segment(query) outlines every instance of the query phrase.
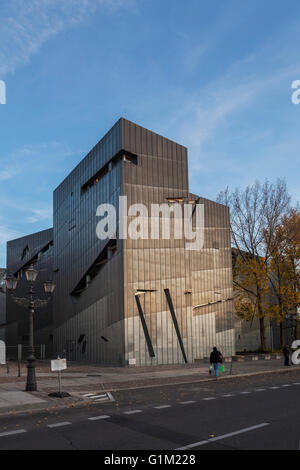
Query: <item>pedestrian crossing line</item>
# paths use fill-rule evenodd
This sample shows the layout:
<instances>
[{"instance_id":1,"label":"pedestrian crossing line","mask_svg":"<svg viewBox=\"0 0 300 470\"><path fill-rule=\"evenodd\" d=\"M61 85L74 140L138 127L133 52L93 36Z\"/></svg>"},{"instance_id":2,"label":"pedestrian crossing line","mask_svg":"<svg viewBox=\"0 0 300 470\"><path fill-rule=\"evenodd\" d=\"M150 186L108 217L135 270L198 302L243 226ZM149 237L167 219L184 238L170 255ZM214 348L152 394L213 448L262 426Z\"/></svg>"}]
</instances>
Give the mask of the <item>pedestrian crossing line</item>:
<instances>
[{"instance_id":1,"label":"pedestrian crossing line","mask_svg":"<svg viewBox=\"0 0 300 470\"><path fill-rule=\"evenodd\" d=\"M107 397L104 397L100 398L94 399L94 403L105 402L107 402Z\"/></svg>"},{"instance_id":2,"label":"pedestrian crossing line","mask_svg":"<svg viewBox=\"0 0 300 470\"><path fill-rule=\"evenodd\" d=\"M105 394L94 395L91 397L95 399L98 398L107 398L106 392Z\"/></svg>"},{"instance_id":3,"label":"pedestrian crossing line","mask_svg":"<svg viewBox=\"0 0 300 470\"><path fill-rule=\"evenodd\" d=\"M94 403L107 402L114 402L115 400L110 392L104 392L102 393L97 392L84 394L83 393L83 397L93 401Z\"/></svg>"}]
</instances>

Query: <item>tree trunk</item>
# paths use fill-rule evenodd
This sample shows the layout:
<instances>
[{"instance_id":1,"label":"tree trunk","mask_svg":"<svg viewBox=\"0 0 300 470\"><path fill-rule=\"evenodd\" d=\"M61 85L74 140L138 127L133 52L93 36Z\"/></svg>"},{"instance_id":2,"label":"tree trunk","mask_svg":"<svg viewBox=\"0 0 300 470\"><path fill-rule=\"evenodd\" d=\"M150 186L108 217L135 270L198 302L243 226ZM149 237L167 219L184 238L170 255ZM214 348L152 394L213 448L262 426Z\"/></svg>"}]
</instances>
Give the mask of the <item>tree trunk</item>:
<instances>
[{"instance_id":1,"label":"tree trunk","mask_svg":"<svg viewBox=\"0 0 300 470\"><path fill-rule=\"evenodd\" d=\"M260 317L262 318L259 318L260 330L261 348L264 352L266 349L266 345L265 332L265 328L264 317Z\"/></svg>"},{"instance_id":2,"label":"tree trunk","mask_svg":"<svg viewBox=\"0 0 300 470\"><path fill-rule=\"evenodd\" d=\"M283 327L283 322L280 322L280 344L282 348L284 346L284 342Z\"/></svg>"}]
</instances>

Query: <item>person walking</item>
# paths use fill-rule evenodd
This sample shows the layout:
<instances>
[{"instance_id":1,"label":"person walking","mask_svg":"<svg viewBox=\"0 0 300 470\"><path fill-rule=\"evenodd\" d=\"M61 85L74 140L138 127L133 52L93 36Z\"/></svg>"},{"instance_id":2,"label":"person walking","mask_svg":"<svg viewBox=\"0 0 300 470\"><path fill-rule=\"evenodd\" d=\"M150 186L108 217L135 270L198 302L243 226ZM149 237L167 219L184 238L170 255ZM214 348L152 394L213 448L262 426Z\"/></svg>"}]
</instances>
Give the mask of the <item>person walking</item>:
<instances>
[{"instance_id":1,"label":"person walking","mask_svg":"<svg viewBox=\"0 0 300 470\"><path fill-rule=\"evenodd\" d=\"M218 375L219 365L222 363L223 357L220 351L217 350L217 347L214 347L213 350L210 355L210 363L213 367L214 371L214 376L217 377L218 377Z\"/></svg>"},{"instance_id":2,"label":"person walking","mask_svg":"<svg viewBox=\"0 0 300 470\"><path fill-rule=\"evenodd\" d=\"M283 348L284 361L284 365L286 366L290 366L289 360L290 358L290 353L289 346L286 344Z\"/></svg>"}]
</instances>

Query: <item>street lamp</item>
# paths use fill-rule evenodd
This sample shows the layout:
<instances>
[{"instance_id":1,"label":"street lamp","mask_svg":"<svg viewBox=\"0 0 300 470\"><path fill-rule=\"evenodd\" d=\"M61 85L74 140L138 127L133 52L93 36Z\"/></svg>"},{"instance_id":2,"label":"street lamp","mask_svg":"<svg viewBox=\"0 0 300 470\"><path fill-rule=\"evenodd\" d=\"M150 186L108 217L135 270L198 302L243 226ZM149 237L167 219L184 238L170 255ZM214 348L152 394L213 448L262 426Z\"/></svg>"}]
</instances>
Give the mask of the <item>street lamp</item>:
<instances>
[{"instance_id":1,"label":"street lamp","mask_svg":"<svg viewBox=\"0 0 300 470\"><path fill-rule=\"evenodd\" d=\"M33 326L34 320L34 312L35 308L45 306L51 298L42 300L40 299L34 299L34 292L33 287L39 272L33 268L33 264L29 268L25 269L25 273L26 279L29 284L29 295L25 298L16 297L12 295L13 300L20 305L26 306L29 310L29 340L28 357L27 374L26 391L37 391L37 386L35 372L34 338L34 330ZM6 276L5 280L7 289L11 293L17 289L18 280L11 274ZM44 289L46 294L48 295L52 294L55 288L55 284L52 280L44 281Z\"/></svg>"},{"instance_id":2,"label":"street lamp","mask_svg":"<svg viewBox=\"0 0 300 470\"><path fill-rule=\"evenodd\" d=\"M7 275L5 281L6 286L9 291L14 291L16 289L18 282L18 280L12 275Z\"/></svg>"},{"instance_id":3,"label":"street lamp","mask_svg":"<svg viewBox=\"0 0 300 470\"><path fill-rule=\"evenodd\" d=\"M25 270L25 275L28 282L35 282L36 279L38 274L38 270L37 272L33 267L33 265L30 265L30 267L26 269Z\"/></svg>"}]
</instances>

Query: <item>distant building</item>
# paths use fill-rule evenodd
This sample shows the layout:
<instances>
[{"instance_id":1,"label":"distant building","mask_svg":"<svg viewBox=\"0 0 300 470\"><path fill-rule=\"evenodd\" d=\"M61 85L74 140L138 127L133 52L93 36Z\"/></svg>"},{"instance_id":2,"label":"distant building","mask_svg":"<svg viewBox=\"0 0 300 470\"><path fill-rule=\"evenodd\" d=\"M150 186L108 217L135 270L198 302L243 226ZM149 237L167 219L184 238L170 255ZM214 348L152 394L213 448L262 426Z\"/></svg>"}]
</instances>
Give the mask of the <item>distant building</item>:
<instances>
[{"instance_id":1,"label":"distant building","mask_svg":"<svg viewBox=\"0 0 300 470\"><path fill-rule=\"evenodd\" d=\"M14 275L18 280L17 290L12 294L18 297L25 297L28 293L28 285L26 280L24 270L32 264L39 272L34 288L35 294L38 298L45 299L46 297L43 286L44 281L53 276L53 269L52 265L53 257L53 230L49 229L7 242L7 272ZM6 301L7 316L6 321L6 342L9 347L8 352L11 356L16 356L17 352L17 345L21 343L24 347L24 355L28 344L28 328L29 314L27 308L18 304L13 300L12 295L8 293ZM46 307L37 309L34 317L35 337L35 343L38 348L40 344L45 344L47 348L46 352L49 357L52 355L53 333L53 305L51 299L49 303Z\"/></svg>"},{"instance_id":2,"label":"distant building","mask_svg":"<svg viewBox=\"0 0 300 470\"><path fill-rule=\"evenodd\" d=\"M45 328L36 326L37 337L46 331L53 339L53 354L65 354L69 360L93 362L109 365L126 365L130 363L138 365L179 364L208 356L215 344L227 356L235 353L234 319L232 297L232 266L230 240L229 210L225 206L191 194L188 185L187 149L181 145L121 118L54 191L54 219L53 238L50 229L47 235L36 234L8 243L8 269L15 273L21 271L37 252L53 239L53 245L47 268L53 263L52 270L56 287L53 299L53 310L43 314L41 309L35 317L47 318ZM204 245L196 250L187 250L185 239L176 239L173 231L168 239L159 234L155 239L145 237L121 239L119 225L116 234L101 240L95 232L100 218L95 215L99 205L110 203L119 211L119 196L126 196L128 208L135 204L144 204L150 214L152 204L165 204L171 208L173 204L189 204L193 207L192 220L195 228L196 207L202 205L204 212ZM10 333L10 338L22 338L26 333L26 324L18 325L24 312L13 315L9 314L11 332L18 331L18 335ZM30 250L22 261L22 254L26 247ZM128 215L126 229L134 218ZM43 242L30 242L30 237L37 241L43 235ZM15 314L18 310L10 304Z\"/></svg>"},{"instance_id":3,"label":"distant building","mask_svg":"<svg viewBox=\"0 0 300 470\"><path fill-rule=\"evenodd\" d=\"M5 333L6 313L6 297L5 292L6 290L5 285L5 281L4 281L6 273L6 269L2 268L0 268L0 340L5 341Z\"/></svg>"}]
</instances>

